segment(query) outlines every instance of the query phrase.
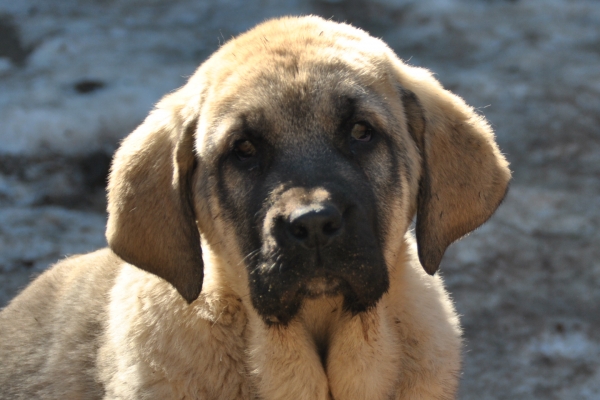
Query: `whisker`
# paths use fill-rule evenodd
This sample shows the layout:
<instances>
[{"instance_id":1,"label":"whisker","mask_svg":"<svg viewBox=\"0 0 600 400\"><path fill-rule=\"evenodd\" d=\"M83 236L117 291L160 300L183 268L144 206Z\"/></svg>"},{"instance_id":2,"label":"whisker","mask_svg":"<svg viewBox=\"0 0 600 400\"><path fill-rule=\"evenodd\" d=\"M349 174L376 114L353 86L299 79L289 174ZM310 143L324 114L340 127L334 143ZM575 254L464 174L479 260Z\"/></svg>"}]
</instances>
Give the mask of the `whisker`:
<instances>
[{"instance_id":1,"label":"whisker","mask_svg":"<svg viewBox=\"0 0 600 400\"><path fill-rule=\"evenodd\" d=\"M262 264L257 265L254 269L253 268L250 272L250 274L254 274L257 271L262 267Z\"/></svg>"},{"instance_id":2,"label":"whisker","mask_svg":"<svg viewBox=\"0 0 600 400\"><path fill-rule=\"evenodd\" d=\"M259 248L257 249L252 251L245 256L238 264L238 265L242 263L248 259L254 257L261 249Z\"/></svg>"},{"instance_id":3,"label":"whisker","mask_svg":"<svg viewBox=\"0 0 600 400\"><path fill-rule=\"evenodd\" d=\"M276 260L269 268L269 271L273 270L276 264L277 264Z\"/></svg>"}]
</instances>

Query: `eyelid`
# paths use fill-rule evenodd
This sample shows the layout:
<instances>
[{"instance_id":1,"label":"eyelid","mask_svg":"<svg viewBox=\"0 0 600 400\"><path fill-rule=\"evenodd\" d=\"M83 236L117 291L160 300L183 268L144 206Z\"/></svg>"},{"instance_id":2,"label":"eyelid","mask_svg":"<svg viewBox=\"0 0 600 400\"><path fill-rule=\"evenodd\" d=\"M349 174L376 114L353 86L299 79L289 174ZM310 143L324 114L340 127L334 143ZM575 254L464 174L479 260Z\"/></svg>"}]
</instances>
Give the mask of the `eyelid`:
<instances>
[{"instance_id":1,"label":"eyelid","mask_svg":"<svg viewBox=\"0 0 600 400\"><path fill-rule=\"evenodd\" d=\"M368 124L372 129L380 130L377 128L385 126L389 119L389 115L390 111L384 106L375 101L364 101L357 104L352 113L346 121L352 123L356 123L363 122Z\"/></svg>"},{"instance_id":2,"label":"eyelid","mask_svg":"<svg viewBox=\"0 0 600 400\"><path fill-rule=\"evenodd\" d=\"M230 149L234 149L236 145L243 141L248 141L255 146L256 142L247 132L241 130L237 130L230 133L229 136L228 142L228 146Z\"/></svg>"},{"instance_id":3,"label":"eyelid","mask_svg":"<svg viewBox=\"0 0 600 400\"><path fill-rule=\"evenodd\" d=\"M374 129L372 124L367 120L365 119L356 119L352 126L358 125L362 125L369 129Z\"/></svg>"}]
</instances>

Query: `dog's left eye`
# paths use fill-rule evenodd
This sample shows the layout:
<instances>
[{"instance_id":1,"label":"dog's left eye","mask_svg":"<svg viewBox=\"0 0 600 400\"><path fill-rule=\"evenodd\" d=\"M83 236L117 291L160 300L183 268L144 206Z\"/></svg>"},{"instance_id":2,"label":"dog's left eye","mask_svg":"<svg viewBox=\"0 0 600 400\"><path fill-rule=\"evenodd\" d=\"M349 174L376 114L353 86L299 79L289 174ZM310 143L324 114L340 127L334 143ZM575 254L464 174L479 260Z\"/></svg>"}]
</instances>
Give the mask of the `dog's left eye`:
<instances>
[{"instance_id":1,"label":"dog's left eye","mask_svg":"<svg viewBox=\"0 0 600 400\"><path fill-rule=\"evenodd\" d=\"M240 161L245 161L250 159L256 155L257 151L254 145L250 141L246 139L236 141L233 148L233 152Z\"/></svg>"},{"instance_id":2,"label":"dog's left eye","mask_svg":"<svg viewBox=\"0 0 600 400\"><path fill-rule=\"evenodd\" d=\"M360 122L353 125L350 135L353 139L360 142L367 142L371 141L373 134L373 130L369 124L362 122Z\"/></svg>"}]
</instances>

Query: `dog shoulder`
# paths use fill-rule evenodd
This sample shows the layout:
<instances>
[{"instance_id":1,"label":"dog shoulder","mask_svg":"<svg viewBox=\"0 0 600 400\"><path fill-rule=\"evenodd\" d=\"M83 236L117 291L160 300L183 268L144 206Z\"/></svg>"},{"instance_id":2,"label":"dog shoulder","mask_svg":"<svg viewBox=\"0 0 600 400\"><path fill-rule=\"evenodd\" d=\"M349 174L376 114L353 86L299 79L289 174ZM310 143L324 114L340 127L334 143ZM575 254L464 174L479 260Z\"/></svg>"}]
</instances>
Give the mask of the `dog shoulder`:
<instances>
[{"instance_id":1,"label":"dog shoulder","mask_svg":"<svg viewBox=\"0 0 600 400\"><path fill-rule=\"evenodd\" d=\"M107 397L126 399L149 398L185 398L197 396L201 398L251 398L244 362L245 352L244 332L246 325L246 315L239 297L222 290L204 292L189 305L168 282L152 274L130 265L125 265L120 271L108 295L107 324L98 353L99 380L104 383Z\"/></svg>"},{"instance_id":2,"label":"dog shoulder","mask_svg":"<svg viewBox=\"0 0 600 400\"><path fill-rule=\"evenodd\" d=\"M95 380L94 355L106 311L104 299L113 281L121 261L108 248L89 254L71 257L55 265L40 276L7 306L0 314L0 398L41 397L72 397L82 393L101 392Z\"/></svg>"}]
</instances>

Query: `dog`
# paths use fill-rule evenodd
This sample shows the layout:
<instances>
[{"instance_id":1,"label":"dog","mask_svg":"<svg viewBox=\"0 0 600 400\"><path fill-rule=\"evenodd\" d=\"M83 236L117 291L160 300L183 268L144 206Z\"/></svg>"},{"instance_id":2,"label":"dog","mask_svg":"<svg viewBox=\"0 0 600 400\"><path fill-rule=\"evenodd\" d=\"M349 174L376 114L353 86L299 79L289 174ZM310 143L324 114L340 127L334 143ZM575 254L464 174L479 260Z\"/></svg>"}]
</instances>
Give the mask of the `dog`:
<instances>
[{"instance_id":1,"label":"dog","mask_svg":"<svg viewBox=\"0 0 600 400\"><path fill-rule=\"evenodd\" d=\"M124 140L114 158L108 183L107 249L69 258L49 268L0 313L0 398L11 399L455 399L461 364L461 331L455 309L436 272L447 246L484 223L503 200L510 178L509 165L497 146L490 125L460 98L441 87L428 70L406 65L381 41L356 28L312 16L282 18L265 22L225 44L198 69L184 86L163 98L140 126Z\"/></svg>"}]
</instances>

